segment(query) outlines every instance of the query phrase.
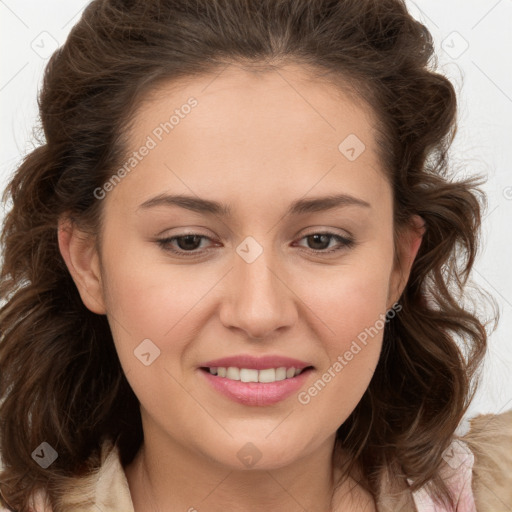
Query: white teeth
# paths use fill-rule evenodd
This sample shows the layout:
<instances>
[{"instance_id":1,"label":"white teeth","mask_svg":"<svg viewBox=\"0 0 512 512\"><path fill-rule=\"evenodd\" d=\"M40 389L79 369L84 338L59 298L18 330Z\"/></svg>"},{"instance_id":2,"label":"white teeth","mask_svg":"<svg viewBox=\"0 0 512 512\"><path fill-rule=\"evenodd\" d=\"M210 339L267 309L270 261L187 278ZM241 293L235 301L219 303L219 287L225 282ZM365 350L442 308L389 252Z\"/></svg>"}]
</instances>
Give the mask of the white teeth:
<instances>
[{"instance_id":1,"label":"white teeth","mask_svg":"<svg viewBox=\"0 0 512 512\"><path fill-rule=\"evenodd\" d=\"M228 367L226 373L226 377L229 379L238 381L239 379L240 381L240 369L235 367Z\"/></svg>"},{"instance_id":2,"label":"white teeth","mask_svg":"<svg viewBox=\"0 0 512 512\"><path fill-rule=\"evenodd\" d=\"M292 378L300 374L303 370L292 367L288 368L284 367L272 368L264 369L260 370L234 367L212 367L208 369L211 374L230 379L247 383L251 382L270 383L287 379Z\"/></svg>"},{"instance_id":3,"label":"white teeth","mask_svg":"<svg viewBox=\"0 0 512 512\"><path fill-rule=\"evenodd\" d=\"M258 377L259 382L264 383L270 383L275 381L276 379L276 370L272 368L269 369L259 370L259 379Z\"/></svg>"},{"instance_id":4,"label":"white teeth","mask_svg":"<svg viewBox=\"0 0 512 512\"><path fill-rule=\"evenodd\" d=\"M286 380L286 368L284 367L280 367L276 369L276 381Z\"/></svg>"},{"instance_id":5,"label":"white teeth","mask_svg":"<svg viewBox=\"0 0 512 512\"><path fill-rule=\"evenodd\" d=\"M240 380L243 382L258 382L258 370L252 369L240 369Z\"/></svg>"}]
</instances>

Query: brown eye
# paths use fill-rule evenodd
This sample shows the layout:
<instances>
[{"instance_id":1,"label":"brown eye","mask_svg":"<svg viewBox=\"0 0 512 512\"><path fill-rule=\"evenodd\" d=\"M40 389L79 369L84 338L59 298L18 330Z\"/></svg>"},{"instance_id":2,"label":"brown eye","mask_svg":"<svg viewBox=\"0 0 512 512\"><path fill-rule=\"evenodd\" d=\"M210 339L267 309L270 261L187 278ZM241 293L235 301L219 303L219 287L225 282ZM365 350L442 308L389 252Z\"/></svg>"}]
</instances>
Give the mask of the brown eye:
<instances>
[{"instance_id":1,"label":"brown eye","mask_svg":"<svg viewBox=\"0 0 512 512\"><path fill-rule=\"evenodd\" d=\"M310 247L311 248L317 250L322 250L326 249L329 245L332 238L330 235L322 234L315 234L311 235L308 235L306 238Z\"/></svg>"},{"instance_id":2,"label":"brown eye","mask_svg":"<svg viewBox=\"0 0 512 512\"><path fill-rule=\"evenodd\" d=\"M326 232L322 232L320 233L313 233L305 236L300 240L306 240L309 249L314 253L324 253L324 254L336 252L351 247L356 244L354 240L334 233ZM329 249L330 243L334 240L338 242L338 247L330 248Z\"/></svg>"},{"instance_id":3,"label":"brown eye","mask_svg":"<svg viewBox=\"0 0 512 512\"><path fill-rule=\"evenodd\" d=\"M176 237L177 244L179 248L186 251L193 250L197 249L199 247L200 243L202 237L198 235L187 235L185 236Z\"/></svg>"},{"instance_id":4,"label":"brown eye","mask_svg":"<svg viewBox=\"0 0 512 512\"><path fill-rule=\"evenodd\" d=\"M180 235L157 240L158 245L166 251L185 256L195 256L205 251L199 250L203 239L207 240L211 240L210 238L199 234L183 234L185 235Z\"/></svg>"}]
</instances>

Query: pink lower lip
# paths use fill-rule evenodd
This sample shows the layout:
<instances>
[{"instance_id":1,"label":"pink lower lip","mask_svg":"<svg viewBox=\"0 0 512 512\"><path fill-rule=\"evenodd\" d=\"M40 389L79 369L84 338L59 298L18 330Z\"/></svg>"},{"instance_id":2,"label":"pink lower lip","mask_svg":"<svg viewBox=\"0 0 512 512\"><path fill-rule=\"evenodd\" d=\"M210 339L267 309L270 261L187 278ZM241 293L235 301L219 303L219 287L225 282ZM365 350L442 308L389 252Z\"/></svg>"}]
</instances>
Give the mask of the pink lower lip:
<instances>
[{"instance_id":1,"label":"pink lower lip","mask_svg":"<svg viewBox=\"0 0 512 512\"><path fill-rule=\"evenodd\" d=\"M244 405L257 406L265 406L277 403L285 399L298 391L308 377L311 368L302 371L299 375L292 378L270 383L256 383L254 382L246 383L212 375L207 371L200 369L200 373L204 375L207 380L215 389L229 398Z\"/></svg>"}]
</instances>

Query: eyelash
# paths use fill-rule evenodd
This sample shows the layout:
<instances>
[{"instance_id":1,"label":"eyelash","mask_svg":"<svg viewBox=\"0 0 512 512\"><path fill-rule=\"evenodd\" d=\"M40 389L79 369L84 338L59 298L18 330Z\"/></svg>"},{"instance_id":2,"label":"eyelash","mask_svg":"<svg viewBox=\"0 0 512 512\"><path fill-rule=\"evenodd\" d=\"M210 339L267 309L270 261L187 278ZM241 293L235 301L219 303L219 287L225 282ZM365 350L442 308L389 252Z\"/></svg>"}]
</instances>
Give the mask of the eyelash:
<instances>
[{"instance_id":1,"label":"eyelash","mask_svg":"<svg viewBox=\"0 0 512 512\"><path fill-rule=\"evenodd\" d=\"M338 241L341 245L334 249L322 250L306 249L313 254L322 255L335 253L345 249L351 249L356 243L354 239L346 237L330 232L315 232L303 236L300 240L316 235L328 236ZM169 246L175 240L189 236L197 236L204 239L212 239L206 236L195 233L187 233L185 234L157 240L157 244L166 251L185 257L193 257L200 254L197 250L191 251L177 250ZM207 252L212 249L206 249Z\"/></svg>"}]
</instances>

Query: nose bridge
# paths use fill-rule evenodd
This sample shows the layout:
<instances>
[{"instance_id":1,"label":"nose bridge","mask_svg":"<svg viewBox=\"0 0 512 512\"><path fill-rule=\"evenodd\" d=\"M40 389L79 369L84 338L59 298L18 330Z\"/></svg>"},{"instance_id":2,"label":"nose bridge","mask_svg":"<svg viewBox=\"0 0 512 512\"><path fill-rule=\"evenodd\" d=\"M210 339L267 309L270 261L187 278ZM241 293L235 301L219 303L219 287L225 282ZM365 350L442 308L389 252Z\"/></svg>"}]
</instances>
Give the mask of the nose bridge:
<instances>
[{"instance_id":1,"label":"nose bridge","mask_svg":"<svg viewBox=\"0 0 512 512\"><path fill-rule=\"evenodd\" d=\"M285 277L280 275L280 266L275 255L268 237L265 247L252 237L246 237L236 249L236 256L229 286L229 296L227 300L229 313L224 316L225 324L245 330L248 336L255 338L264 338L280 327L291 325L295 319L295 308L293 304L292 293L284 284Z\"/></svg>"}]
</instances>

